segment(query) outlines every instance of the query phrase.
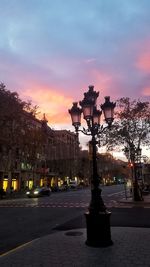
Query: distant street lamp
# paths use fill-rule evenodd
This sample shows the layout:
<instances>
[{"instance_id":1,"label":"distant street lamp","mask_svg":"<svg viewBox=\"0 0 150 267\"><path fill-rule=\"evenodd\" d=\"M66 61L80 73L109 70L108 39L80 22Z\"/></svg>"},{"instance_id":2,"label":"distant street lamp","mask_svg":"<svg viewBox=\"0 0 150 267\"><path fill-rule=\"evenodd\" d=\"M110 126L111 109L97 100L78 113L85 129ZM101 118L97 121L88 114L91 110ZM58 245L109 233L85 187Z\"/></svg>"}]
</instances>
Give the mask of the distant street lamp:
<instances>
[{"instance_id":1,"label":"distant street lamp","mask_svg":"<svg viewBox=\"0 0 150 267\"><path fill-rule=\"evenodd\" d=\"M136 160L138 161L136 162L141 162L142 149L139 147L136 149L136 154L137 158Z\"/></svg>"},{"instance_id":2,"label":"distant street lamp","mask_svg":"<svg viewBox=\"0 0 150 267\"><path fill-rule=\"evenodd\" d=\"M131 158L132 163L133 167L132 166L133 170L133 175L134 173L133 178L133 200L136 201L142 201L143 199L139 185L138 180L138 178L137 171L139 167L138 164L140 163L141 159L141 148L139 147L135 148L135 146L133 146L131 151L131 155L134 155Z\"/></svg>"},{"instance_id":3,"label":"distant street lamp","mask_svg":"<svg viewBox=\"0 0 150 267\"><path fill-rule=\"evenodd\" d=\"M101 105L102 111L97 108L96 101L99 95L99 92L94 91L94 86L89 86L88 92L84 93L84 99L79 102L81 108L79 107L77 102L74 102L72 107L69 111L72 120L72 124L75 128L77 134L80 131L86 135L92 136L91 142L92 148L92 166L93 172L92 170L91 187L91 199L88 210L85 214L86 218L87 230L87 237L86 244L90 246L97 247L102 247L112 245L110 226L110 218L111 212L109 212L104 204L101 194L101 189L99 188L100 180L97 169L97 143L98 145L97 139L100 135L106 128L110 128L114 119L113 117L114 113L114 109L117 103L110 102L110 96L105 97L105 103ZM81 116L82 112L85 120L87 124L87 129L83 128L82 130L78 128L81 126ZM104 128L100 123L100 118L103 110L106 123L109 125Z\"/></svg>"},{"instance_id":4,"label":"distant street lamp","mask_svg":"<svg viewBox=\"0 0 150 267\"><path fill-rule=\"evenodd\" d=\"M141 191L139 187L138 180L138 170L141 166L138 165L141 163L141 155L142 149L139 147L136 148L134 144L132 143L127 147L125 147L124 151L127 158L131 164L132 175L133 189L133 200L135 201L139 201L143 200L141 193Z\"/></svg>"}]
</instances>

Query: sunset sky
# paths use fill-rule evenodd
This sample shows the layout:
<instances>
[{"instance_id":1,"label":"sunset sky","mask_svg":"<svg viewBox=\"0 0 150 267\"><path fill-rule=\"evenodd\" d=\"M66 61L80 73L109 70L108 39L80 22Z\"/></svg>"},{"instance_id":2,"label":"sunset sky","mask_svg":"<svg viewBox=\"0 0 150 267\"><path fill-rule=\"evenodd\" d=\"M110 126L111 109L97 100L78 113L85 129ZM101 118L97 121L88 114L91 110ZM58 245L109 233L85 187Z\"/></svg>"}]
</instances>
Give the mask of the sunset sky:
<instances>
[{"instance_id":1,"label":"sunset sky","mask_svg":"<svg viewBox=\"0 0 150 267\"><path fill-rule=\"evenodd\" d=\"M38 0L0 0L0 81L4 83L10 91L17 91L22 99L29 99L40 107L41 113L45 113L51 127L61 129L70 128L70 118L68 114L68 110L71 106L73 101L77 101L82 100L83 94L87 89L89 85L93 84L96 90L100 92L99 102L102 103L105 95L110 95L113 101L121 97L126 96L137 99L138 98L149 101L150 97L150 0Z\"/></svg>"}]
</instances>

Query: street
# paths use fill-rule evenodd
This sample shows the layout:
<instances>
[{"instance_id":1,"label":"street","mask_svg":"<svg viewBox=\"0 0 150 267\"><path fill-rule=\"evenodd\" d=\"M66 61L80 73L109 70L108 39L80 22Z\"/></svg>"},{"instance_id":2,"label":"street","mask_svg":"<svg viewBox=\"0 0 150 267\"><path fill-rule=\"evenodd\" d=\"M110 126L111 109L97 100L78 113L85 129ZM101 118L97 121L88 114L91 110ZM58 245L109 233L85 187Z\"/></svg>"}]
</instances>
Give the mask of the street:
<instances>
[{"instance_id":1,"label":"street","mask_svg":"<svg viewBox=\"0 0 150 267\"><path fill-rule=\"evenodd\" d=\"M25 197L16 199L5 199L0 201L0 211L1 215L0 226L0 255L16 247L39 237L61 230L72 229L86 227L85 222L84 213L87 209L90 201L90 188L85 189L75 190L64 192L52 193L50 197L30 198ZM145 208L141 207L138 208L125 206L117 201L125 197L124 185L117 185L115 186L108 186L102 187L102 194L104 202L110 211L112 211L111 220L111 226L125 226L150 227L150 207Z\"/></svg>"}]
</instances>

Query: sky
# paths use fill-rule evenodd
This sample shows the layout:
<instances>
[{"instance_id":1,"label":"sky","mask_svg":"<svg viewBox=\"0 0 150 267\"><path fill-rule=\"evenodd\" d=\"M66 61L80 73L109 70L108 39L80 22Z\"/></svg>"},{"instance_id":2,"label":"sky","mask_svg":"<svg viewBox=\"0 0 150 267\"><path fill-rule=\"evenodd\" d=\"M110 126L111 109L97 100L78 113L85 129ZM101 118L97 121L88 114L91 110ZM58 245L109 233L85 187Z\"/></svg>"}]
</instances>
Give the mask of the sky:
<instances>
[{"instance_id":1,"label":"sky","mask_svg":"<svg viewBox=\"0 0 150 267\"><path fill-rule=\"evenodd\" d=\"M150 0L34 0L0 0L0 82L3 82L9 90L18 92L21 99L32 100L32 103L38 105L41 115L45 113L51 127L58 129L73 129L68 111L74 101L79 101L83 99L83 93L88 90L88 85L94 85L95 90L100 92L99 99L100 104L104 102L104 96L110 95L112 101L122 97L128 97L145 101L150 99Z\"/></svg>"}]
</instances>

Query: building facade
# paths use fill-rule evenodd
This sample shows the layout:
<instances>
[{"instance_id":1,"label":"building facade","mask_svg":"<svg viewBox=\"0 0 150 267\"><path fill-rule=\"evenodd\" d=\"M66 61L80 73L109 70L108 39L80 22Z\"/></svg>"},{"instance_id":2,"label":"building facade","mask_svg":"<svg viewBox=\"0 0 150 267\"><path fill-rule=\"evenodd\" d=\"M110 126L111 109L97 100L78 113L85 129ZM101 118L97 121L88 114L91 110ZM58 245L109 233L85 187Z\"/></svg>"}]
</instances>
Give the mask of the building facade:
<instances>
[{"instance_id":1,"label":"building facade","mask_svg":"<svg viewBox=\"0 0 150 267\"><path fill-rule=\"evenodd\" d=\"M41 186L45 185L50 186L58 186L63 183L69 181L69 179L75 179L77 172L79 145L77 136L72 132L65 130L53 130L48 126L46 118L44 116L43 120L39 120L30 114L26 113L23 116L24 125L18 134L18 137L14 143L9 142L9 135L7 136L7 141L0 139L0 187L9 192L12 190L18 191L23 190L26 188L31 188L35 186Z\"/></svg>"}]
</instances>

